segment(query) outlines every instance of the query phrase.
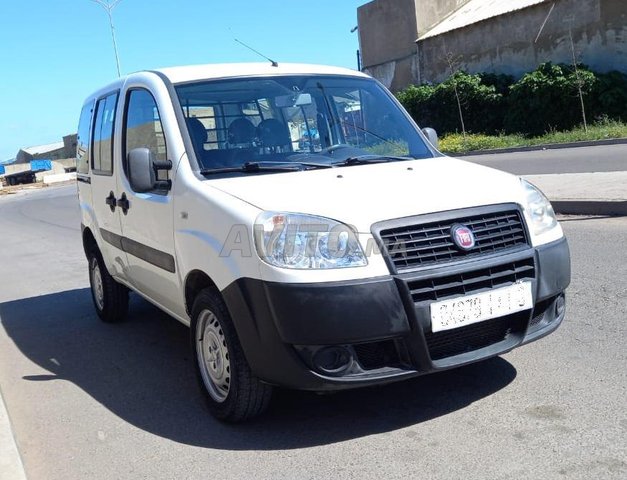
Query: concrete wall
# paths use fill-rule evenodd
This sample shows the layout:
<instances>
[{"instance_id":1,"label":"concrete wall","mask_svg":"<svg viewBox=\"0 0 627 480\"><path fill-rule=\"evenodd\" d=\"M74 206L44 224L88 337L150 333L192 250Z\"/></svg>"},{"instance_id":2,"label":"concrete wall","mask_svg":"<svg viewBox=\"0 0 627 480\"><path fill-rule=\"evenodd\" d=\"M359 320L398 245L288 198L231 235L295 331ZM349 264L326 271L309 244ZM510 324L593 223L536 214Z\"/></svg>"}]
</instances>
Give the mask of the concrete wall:
<instances>
[{"instance_id":1,"label":"concrete wall","mask_svg":"<svg viewBox=\"0 0 627 480\"><path fill-rule=\"evenodd\" d=\"M470 0L375 0L358 8L358 21L363 70L370 74L392 89L398 89L415 82L420 75L418 61L416 39L444 18Z\"/></svg>"},{"instance_id":2,"label":"concrete wall","mask_svg":"<svg viewBox=\"0 0 627 480\"><path fill-rule=\"evenodd\" d=\"M410 83L415 76L415 64L417 60L417 47L415 41L418 35L416 11L416 0L376 0L358 8L358 16L360 47L362 58L362 69L379 79L386 85L400 85Z\"/></svg>"},{"instance_id":3,"label":"concrete wall","mask_svg":"<svg viewBox=\"0 0 627 480\"><path fill-rule=\"evenodd\" d=\"M504 73L519 77L524 73L533 70L541 63L549 61L556 63L572 63L572 53L569 31L571 24L575 51L577 60L588 65L595 71L621 70L627 73L627 10L624 0L557 0L555 8L537 41L536 37L551 7L551 2L534 6L427 39L418 43L418 62L420 66L420 82L440 82L451 73L446 59L448 55L456 60L456 68L472 73L485 72Z\"/></svg>"},{"instance_id":4,"label":"concrete wall","mask_svg":"<svg viewBox=\"0 0 627 480\"><path fill-rule=\"evenodd\" d=\"M41 181L45 176L50 175L65 174L67 169L74 169L76 161L75 158L69 158L67 159L63 159L52 161L52 170L41 172L36 174L37 181ZM30 163L24 164L13 164L5 166L5 174L0 176L1 179L6 175L23 172L30 170Z\"/></svg>"},{"instance_id":5,"label":"concrete wall","mask_svg":"<svg viewBox=\"0 0 627 480\"><path fill-rule=\"evenodd\" d=\"M455 60L455 68L473 73L482 72L507 73L517 77L545 62L572 63L572 55L568 29L571 24L577 60L600 72L615 70L627 72L627 11L626 0L556 0L554 10L536 43L535 40L553 2L547 2L494 18L415 43L417 38L469 0L376 0L358 8L360 39L364 70L396 92L412 83L440 82L450 74L447 55Z\"/></svg>"},{"instance_id":6,"label":"concrete wall","mask_svg":"<svg viewBox=\"0 0 627 480\"><path fill-rule=\"evenodd\" d=\"M74 157L76 154L77 138L77 134L71 134L63 137L64 147L64 157L69 158Z\"/></svg>"}]
</instances>

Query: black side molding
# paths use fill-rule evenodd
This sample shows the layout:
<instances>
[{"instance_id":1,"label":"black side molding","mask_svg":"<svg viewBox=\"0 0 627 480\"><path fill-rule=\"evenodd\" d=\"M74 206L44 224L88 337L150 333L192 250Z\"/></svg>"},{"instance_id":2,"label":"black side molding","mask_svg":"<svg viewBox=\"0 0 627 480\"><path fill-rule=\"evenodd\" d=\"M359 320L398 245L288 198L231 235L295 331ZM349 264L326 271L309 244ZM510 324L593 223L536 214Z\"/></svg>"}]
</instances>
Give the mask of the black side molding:
<instances>
[{"instance_id":1,"label":"black side molding","mask_svg":"<svg viewBox=\"0 0 627 480\"><path fill-rule=\"evenodd\" d=\"M123 251L157 267L172 273L176 273L175 260L173 256L169 254L150 247L128 238L116 234L107 230L100 229L101 236L106 242Z\"/></svg>"}]
</instances>

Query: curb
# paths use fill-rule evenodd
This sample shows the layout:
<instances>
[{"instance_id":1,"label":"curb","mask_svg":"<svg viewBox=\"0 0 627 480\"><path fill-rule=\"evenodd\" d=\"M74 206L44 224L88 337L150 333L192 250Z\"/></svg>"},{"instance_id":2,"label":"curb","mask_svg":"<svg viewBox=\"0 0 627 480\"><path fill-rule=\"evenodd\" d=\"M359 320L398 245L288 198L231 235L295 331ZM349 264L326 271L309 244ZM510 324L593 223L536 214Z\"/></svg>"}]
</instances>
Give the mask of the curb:
<instances>
[{"instance_id":1,"label":"curb","mask_svg":"<svg viewBox=\"0 0 627 480\"><path fill-rule=\"evenodd\" d=\"M537 151L557 149L562 149L584 147L614 145L627 144L627 138L623 138L621 139L613 139L590 141L573 142L567 143L537 145L525 147L514 147L498 149L477 150L461 153L448 153L442 152L453 157L458 157L493 154L511 153Z\"/></svg>"},{"instance_id":2,"label":"curb","mask_svg":"<svg viewBox=\"0 0 627 480\"><path fill-rule=\"evenodd\" d=\"M602 216L627 216L627 201L623 200L616 201L590 200L553 200L551 203L556 213L567 215L579 215Z\"/></svg>"},{"instance_id":3,"label":"curb","mask_svg":"<svg viewBox=\"0 0 627 480\"><path fill-rule=\"evenodd\" d=\"M4 401L0 391L0 472L3 480L26 480L26 476L21 458L18 449L16 445L9 418Z\"/></svg>"}]
</instances>

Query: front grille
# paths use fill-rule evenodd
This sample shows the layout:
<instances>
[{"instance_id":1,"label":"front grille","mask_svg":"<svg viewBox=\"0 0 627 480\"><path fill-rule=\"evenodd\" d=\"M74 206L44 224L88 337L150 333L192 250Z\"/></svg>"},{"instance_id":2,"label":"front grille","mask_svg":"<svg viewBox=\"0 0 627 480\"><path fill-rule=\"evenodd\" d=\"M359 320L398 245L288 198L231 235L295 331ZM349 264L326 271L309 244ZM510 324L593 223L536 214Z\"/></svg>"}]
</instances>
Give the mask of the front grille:
<instances>
[{"instance_id":1,"label":"front grille","mask_svg":"<svg viewBox=\"0 0 627 480\"><path fill-rule=\"evenodd\" d=\"M528 244L527 238L520 211L515 209L463 216L444 220L384 229L380 231L380 239L388 255L398 272L436 263L449 261L501 251ZM451 235L451 228L457 224L462 224L470 228L475 235L476 245L469 251L464 251L457 248L453 242Z\"/></svg>"},{"instance_id":2,"label":"front grille","mask_svg":"<svg viewBox=\"0 0 627 480\"><path fill-rule=\"evenodd\" d=\"M525 312L482 322L464 327L441 332L425 334L431 360L437 360L473 351L507 340L510 335L520 332L524 329L529 315Z\"/></svg>"},{"instance_id":3,"label":"front grille","mask_svg":"<svg viewBox=\"0 0 627 480\"><path fill-rule=\"evenodd\" d=\"M446 298L470 294L490 289L506 286L522 280L531 280L535 278L535 260L531 257L522 260L466 271L460 273L424 279L408 281L408 286L414 303L442 300Z\"/></svg>"}]
</instances>

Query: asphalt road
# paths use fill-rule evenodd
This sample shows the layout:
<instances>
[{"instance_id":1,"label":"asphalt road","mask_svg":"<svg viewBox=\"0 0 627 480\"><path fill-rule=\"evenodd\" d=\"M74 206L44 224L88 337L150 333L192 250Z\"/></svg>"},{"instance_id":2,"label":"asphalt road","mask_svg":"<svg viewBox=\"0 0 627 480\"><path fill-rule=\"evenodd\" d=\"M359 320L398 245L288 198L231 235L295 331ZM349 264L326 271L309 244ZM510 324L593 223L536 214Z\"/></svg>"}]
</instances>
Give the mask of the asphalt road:
<instances>
[{"instance_id":1,"label":"asphalt road","mask_svg":"<svg viewBox=\"0 0 627 480\"><path fill-rule=\"evenodd\" d=\"M303 479L335 478L524 479L623 479L627 477L627 330L625 320L627 313L627 218L567 218L564 224L573 253L573 282L568 291L569 302L567 320L553 335L506 355L468 367L386 387L324 396L294 392L279 392L268 415L253 423L234 427L222 425L209 416L197 390L188 347L188 330L140 299L133 299L130 322L119 325L100 324L92 308L81 244L75 186L48 189L0 199L0 384L28 476L31 480L139 478L160 479L208 478Z\"/></svg>"},{"instance_id":2,"label":"asphalt road","mask_svg":"<svg viewBox=\"0 0 627 480\"><path fill-rule=\"evenodd\" d=\"M465 160L506 171L518 175L573 173L600 172L627 171L627 144L545 150L526 152L505 153L481 155L476 155L461 157Z\"/></svg>"}]
</instances>

